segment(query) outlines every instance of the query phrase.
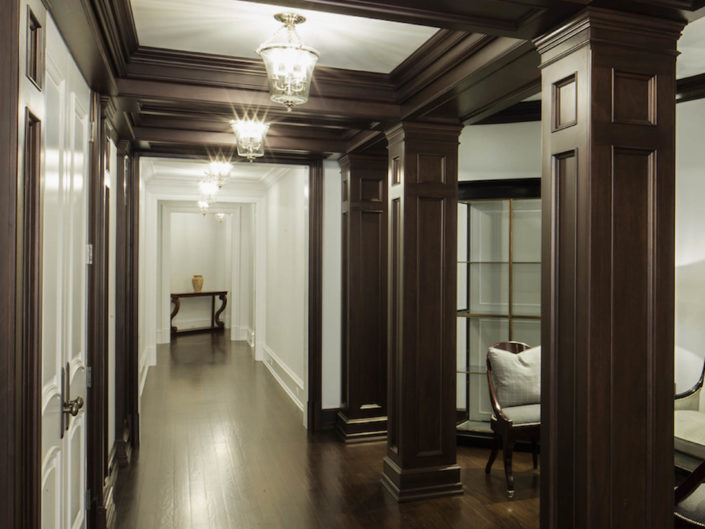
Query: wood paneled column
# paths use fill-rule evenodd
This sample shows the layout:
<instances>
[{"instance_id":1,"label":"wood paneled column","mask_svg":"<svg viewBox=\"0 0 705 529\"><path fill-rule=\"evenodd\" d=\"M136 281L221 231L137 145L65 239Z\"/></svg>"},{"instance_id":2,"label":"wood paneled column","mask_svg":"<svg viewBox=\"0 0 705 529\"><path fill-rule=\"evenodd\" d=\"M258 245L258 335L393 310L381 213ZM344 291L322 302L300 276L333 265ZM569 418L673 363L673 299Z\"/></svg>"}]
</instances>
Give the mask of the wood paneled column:
<instances>
[{"instance_id":1,"label":"wood paneled column","mask_svg":"<svg viewBox=\"0 0 705 529\"><path fill-rule=\"evenodd\" d=\"M383 155L348 154L340 160L343 181L342 212L342 364L343 368L342 395L343 403L336 419L336 432L346 443L385 439L387 424L387 319L386 307L387 291L387 156Z\"/></svg>"},{"instance_id":2,"label":"wood paneled column","mask_svg":"<svg viewBox=\"0 0 705 529\"><path fill-rule=\"evenodd\" d=\"M455 408L456 374L456 320L457 169L458 136L462 127L456 124L419 123L403 122L387 132L389 180L389 255L388 325L388 448L384 462L383 485L399 501L462 493L460 469L456 463Z\"/></svg>"},{"instance_id":3,"label":"wood paneled column","mask_svg":"<svg viewBox=\"0 0 705 529\"><path fill-rule=\"evenodd\" d=\"M542 414L541 527L547 529L585 528L616 529L630 527L661 528L673 527L673 417L674 309L675 73L676 43L683 24L666 20L589 8L563 27L535 41L541 55L543 143L543 256L542 335L543 355Z\"/></svg>"}]
</instances>

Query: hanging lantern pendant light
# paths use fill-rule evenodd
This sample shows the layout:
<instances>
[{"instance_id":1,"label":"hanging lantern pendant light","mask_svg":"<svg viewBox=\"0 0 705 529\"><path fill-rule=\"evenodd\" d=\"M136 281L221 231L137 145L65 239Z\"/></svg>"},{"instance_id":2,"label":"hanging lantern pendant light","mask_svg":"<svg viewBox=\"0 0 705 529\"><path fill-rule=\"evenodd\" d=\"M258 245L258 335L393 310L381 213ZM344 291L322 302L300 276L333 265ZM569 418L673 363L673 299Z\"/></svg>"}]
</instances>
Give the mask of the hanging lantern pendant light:
<instances>
[{"instance_id":1,"label":"hanging lantern pendant light","mask_svg":"<svg viewBox=\"0 0 705 529\"><path fill-rule=\"evenodd\" d=\"M256 50L265 63L272 101L285 105L290 112L294 105L303 104L308 100L313 71L320 55L312 48L305 46L296 31L295 25L305 22L305 17L294 13L281 13L274 16L277 21L281 22L285 25L268 41L263 44Z\"/></svg>"}]
</instances>

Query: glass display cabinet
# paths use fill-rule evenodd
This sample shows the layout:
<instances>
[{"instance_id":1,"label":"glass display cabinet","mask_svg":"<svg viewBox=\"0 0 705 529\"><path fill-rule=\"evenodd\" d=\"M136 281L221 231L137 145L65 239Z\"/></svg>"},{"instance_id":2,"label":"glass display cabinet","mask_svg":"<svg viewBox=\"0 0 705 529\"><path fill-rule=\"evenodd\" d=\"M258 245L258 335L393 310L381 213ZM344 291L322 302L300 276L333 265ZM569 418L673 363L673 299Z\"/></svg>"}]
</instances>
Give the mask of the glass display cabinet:
<instances>
[{"instance_id":1,"label":"glass display cabinet","mask_svg":"<svg viewBox=\"0 0 705 529\"><path fill-rule=\"evenodd\" d=\"M491 432L489 424L491 410L486 375L486 354L489 346L499 341L516 340L532 345L540 344L541 282L541 220L540 179L495 181L461 182L458 207L457 358L457 434L477 435Z\"/></svg>"}]
</instances>

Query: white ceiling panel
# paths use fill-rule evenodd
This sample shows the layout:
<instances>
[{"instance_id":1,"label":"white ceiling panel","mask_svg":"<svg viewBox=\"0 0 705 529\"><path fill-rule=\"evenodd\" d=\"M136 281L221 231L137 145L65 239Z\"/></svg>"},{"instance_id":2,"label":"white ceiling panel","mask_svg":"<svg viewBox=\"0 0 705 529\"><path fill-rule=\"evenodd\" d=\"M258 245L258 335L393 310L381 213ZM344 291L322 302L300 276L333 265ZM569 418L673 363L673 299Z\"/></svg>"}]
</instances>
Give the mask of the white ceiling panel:
<instances>
[{"instance_id":1,"label":"white ceiling panel","mask_svg":"<svg viewBox=\"0 0 705 529\"><path fill-rule=\"evenodd\" d=\"M140 45L196 52L241 57L257 58L255 50L282 26L272 16L277 13L291 11L279 6L232 0L131 0ZM298 9L294 11L305 16L308 20L298 27L298 32L305 44L314 47L320 54L320 65L341 68L386 73L390 72L438 30L434 28Z\"/></svg>"}]
</instances>

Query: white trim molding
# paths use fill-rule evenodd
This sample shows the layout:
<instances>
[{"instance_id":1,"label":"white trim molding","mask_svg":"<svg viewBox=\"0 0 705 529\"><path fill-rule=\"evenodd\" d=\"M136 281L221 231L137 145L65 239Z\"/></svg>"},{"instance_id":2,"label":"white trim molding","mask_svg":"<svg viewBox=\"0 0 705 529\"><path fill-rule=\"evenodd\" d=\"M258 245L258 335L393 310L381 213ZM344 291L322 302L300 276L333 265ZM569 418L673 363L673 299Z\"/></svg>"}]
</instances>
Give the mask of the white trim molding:
<instances>
[{"instance_id":1,"label":"white trim molding","mask_svg":"<svg viewBox=\"0 0 705 529\"><path fill-rule=\"evenodd\" d=\"M267 344L263 344L264 354L265 352L264 364L275 379L296 405L303 413L304 409L303 399L305 398L304 385L303 380L292 371Z\"/></svg>"}]
</instances>

